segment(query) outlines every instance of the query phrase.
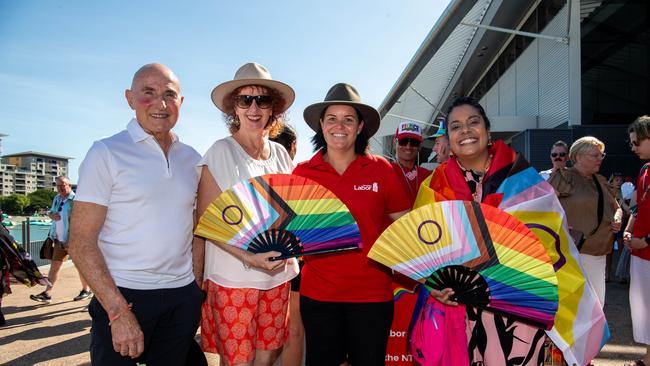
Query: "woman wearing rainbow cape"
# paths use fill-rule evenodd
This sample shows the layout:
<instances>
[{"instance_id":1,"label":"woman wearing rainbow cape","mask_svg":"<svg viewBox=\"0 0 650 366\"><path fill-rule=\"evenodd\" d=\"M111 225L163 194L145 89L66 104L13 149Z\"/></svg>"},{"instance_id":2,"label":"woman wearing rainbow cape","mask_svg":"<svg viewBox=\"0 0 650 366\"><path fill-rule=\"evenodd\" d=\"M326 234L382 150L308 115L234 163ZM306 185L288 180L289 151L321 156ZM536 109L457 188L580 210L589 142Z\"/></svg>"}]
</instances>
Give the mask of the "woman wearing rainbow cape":
<instances>
[{"instance_id":1,"label":"woman wearing rainbow cape","mask_svg":"<svg viewBox=\"0 0 650 366\"><path fill-rule=\"evenodd\" d=\"M530 228L544 245L552 261L558 280L559 305L553 328L546 333L562 351L568 364L586 365L595 357L609 337L609 330L601 307L593 290L586 282L578 260L578 253L569 235L565 216L553 189L522 156L518 154L501 141L490 142L490 122L481 105L474 98L462 97L455 100L449 108L447 118L447 131L453 156L448 162L441 164L427 180L422 183L414 208L433 202L452 200L462 200L479 202L499 208L516 217ZM467 306L471 335L469 342L469 356L472 365L503 365L519 357L524 365L542 365L543 330ZM488 339L487 334L499 334ZM497 324L506 324L505 330Z\"/></svg>"}]
</instances>

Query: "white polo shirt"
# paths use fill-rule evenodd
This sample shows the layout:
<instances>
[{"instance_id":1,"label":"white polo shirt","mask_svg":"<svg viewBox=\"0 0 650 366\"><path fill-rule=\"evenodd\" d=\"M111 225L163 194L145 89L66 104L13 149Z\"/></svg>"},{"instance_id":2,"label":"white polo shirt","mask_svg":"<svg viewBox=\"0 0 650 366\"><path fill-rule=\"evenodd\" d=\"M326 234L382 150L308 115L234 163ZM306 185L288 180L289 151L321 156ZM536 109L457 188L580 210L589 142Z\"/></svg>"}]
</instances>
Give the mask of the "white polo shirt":
<instances>
[{"instance_id":1,"label":"white polo shirt","mask_svg":"<svg viewBox=\"0 0 650 366\"><path fill-rule=\"evenodd\" d=\"M95 142L88 152L79 169L79 180L75 201L80 202L90 202L108 207L107 215L99 236L98 245L103 255L111 275L118 286L133 289L153 289L182 287L193 281L191 250L193 219L193 212L199 177L194 168L201 157L193 148L180 142L174 133L167 159L154 138L143 130L136 119L132 119L126 129L115 135Z\"/></svg>"}]
</instances>

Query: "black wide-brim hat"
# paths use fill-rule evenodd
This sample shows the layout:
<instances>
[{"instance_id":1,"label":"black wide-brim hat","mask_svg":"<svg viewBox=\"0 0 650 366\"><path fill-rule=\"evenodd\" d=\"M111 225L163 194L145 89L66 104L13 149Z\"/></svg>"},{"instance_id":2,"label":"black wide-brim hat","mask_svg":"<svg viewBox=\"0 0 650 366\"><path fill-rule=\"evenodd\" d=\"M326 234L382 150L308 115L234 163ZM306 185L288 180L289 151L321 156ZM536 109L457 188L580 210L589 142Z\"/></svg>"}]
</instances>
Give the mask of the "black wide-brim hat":
<instances>
[{"instance_id":1,"label":"black wide-brim hat","mask_svg":"<svg viewBox=\"0 0 650 366\"><path fill-rule=\"evenodd\" d=\"M373 136L379 128L380 122L380 116L378 111L374 108L366 104L362 103L359 95L356 89L351 85L344 83L338 83L330 88L323 102L312 104L305 108L303 115L306 122L313 131L318 132L320 128L320 121L321 115L326 108L331 105L348 105L358 110L364 123L364 127L367 137Z\"/></svg>"}]
</instances>

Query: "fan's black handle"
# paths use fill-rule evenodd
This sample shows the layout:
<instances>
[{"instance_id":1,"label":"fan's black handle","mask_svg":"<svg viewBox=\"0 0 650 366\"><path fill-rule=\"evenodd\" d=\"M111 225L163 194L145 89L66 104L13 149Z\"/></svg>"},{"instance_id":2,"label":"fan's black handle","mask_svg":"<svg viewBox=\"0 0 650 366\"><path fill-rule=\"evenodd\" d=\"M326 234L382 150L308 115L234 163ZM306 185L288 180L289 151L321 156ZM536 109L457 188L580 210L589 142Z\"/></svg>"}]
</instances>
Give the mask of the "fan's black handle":
<instances>
[{"instance_id":1,"label":"fan's black handle","mask_svg":"<svg viewBox=\"0 0 650 366\"><path fill-rule=\"evenodd\" d=\"M303 251L302 245L297 237L289 231L280 229L268 229L258 234L248 245L247 250L252 253L265 253L275 251L282 253L282 256L300 256ZM269 259L274 261L275 256Z\"/></svg>"},{"instance_id":2,"label":"fan's black handle","mask_svg":"<svg viewBox=\"0 0 650 366\"><path fill-rule=\"evenodd\" d=\"M337 252L353 250L358 249L358 250L362 249L355 245L352 246L333 248L324 249L305 252L289 254L285 254L278 256L269 258L269 260L274 261L287 259L295 257L306 256L318 254L334 253Z\"/></svg>"},{"instance_id":3,"label":"fan's black handle","mask_svg":"<svg viewBox=\"0 0 650 366\"><path fill-rule=\"evenodd\" d=\"M483 278L475 271L467 267L456 265L442 267L436 271L426 280L425 285L440 291L446 288L450 288L455 292L450 300L472 306L480 307L489 304L489 287Z\"/></svg>"}]
</instances>

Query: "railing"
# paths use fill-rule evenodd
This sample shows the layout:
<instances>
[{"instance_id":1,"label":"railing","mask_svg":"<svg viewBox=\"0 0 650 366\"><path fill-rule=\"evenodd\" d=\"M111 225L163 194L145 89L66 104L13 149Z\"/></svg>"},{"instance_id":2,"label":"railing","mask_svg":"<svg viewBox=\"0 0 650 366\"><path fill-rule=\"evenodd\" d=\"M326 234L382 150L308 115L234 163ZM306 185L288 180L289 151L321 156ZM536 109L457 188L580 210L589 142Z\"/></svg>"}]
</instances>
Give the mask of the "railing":
<instances>
[{"instance_id":1,"label":"railing","mask_svg":"<svg viewBox=\"0 0 650 366\"><path fill-rule=\"evenodd\" d=\"M30 241L28 245L23 244L25 249L30 255L36 264L39 266L50 264L51 261L47 259L42 259L39 257L40 249L44 241L40 240L41 241ZM25 240L23 243L27 243Z\"/></svg>"},{"instance_id":2,"label":"railing","mask_svg":"<svg viewBox=\"0 0 650 366\"><path fill-rule=\"evenodd\" d=\"M39 240L31 241L31 232L30 227L29 218L21 223L22 227L22 238L13 238L17 240L22 239L21 245L23 245L24 249L28 252L36 264L39 266L50 264L51 261L47 259L40 259L40 250L43 244L44 240Z\"/></svg>"}]
</instances>

